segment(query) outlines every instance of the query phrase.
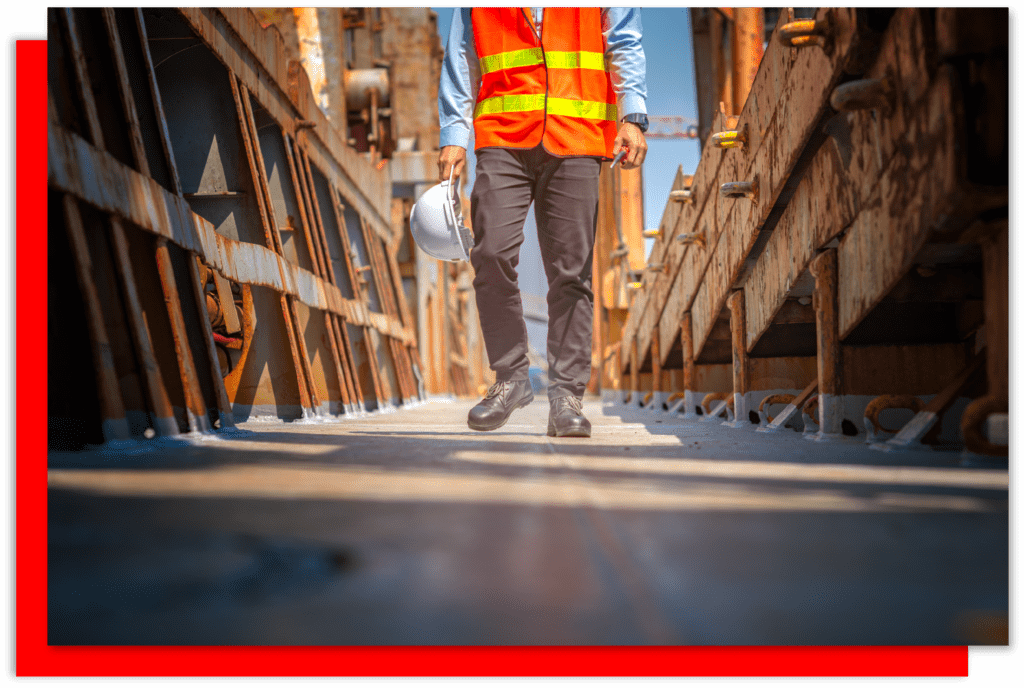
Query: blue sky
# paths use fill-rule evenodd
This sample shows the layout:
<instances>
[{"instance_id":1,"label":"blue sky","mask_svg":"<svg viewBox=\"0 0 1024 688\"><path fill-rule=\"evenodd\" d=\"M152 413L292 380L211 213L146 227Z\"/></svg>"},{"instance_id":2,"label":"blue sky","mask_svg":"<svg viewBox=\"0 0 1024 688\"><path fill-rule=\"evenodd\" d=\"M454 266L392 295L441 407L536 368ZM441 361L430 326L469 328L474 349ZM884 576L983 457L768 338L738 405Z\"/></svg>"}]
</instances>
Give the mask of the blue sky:
<instances>
[{"instance_id":1,"label":"blue sky","mask_svg":"<svg viewBox=\"0 0 1024 688\"><path fill-rule=\"evenodd\" d=\"M659 8L642 9L643 44L647 61L647 109L650 114L682 116L696 121L697 115L695 83L689 16L687 8ZM643 171L646 227L658 227L677 167L681 164L688 175L693 173L699 161L699 146L695 140L652 139L648 141L649 148ZM435 7L442 44L446 43L453 7Z\"/></svg>"}]
</instances>

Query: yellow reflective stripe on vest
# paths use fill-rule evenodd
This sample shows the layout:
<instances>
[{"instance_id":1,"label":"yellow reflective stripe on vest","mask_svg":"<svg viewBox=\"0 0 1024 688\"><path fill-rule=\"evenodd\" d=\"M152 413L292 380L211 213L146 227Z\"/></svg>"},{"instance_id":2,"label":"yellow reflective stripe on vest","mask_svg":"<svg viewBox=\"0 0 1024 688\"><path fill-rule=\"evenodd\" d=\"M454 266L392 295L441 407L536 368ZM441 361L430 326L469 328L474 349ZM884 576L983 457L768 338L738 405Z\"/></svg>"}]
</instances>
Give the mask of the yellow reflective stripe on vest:
<instances>
[{"instance_id":1,"label":"yellow reflective stripe on vest","mask_svg":"<svg viewBox=\"0 0 1024 688\"><path fill-rule=\"evenodd\" d=\"M540 47L536 47L490 55L479 59L481 74L487 74L498 70L524 66L539 65L544 63L543 52Z\"/></svg>"},{"instance_id":2,"label":"yellow reflective stripe on vest","mask_svg":"<svg viewBox=\"0 0 1024 688\"><path fill-rule=\"evenodd\" d=\"M548 98L547 109L548 114L577 117L581 118L613 121L617 121L617 106L613 104L599 102L554 98Z\"/></svg>"},{"instance_id":3,"label":"yellow reflective stripe on vest","mask_svg":"<svg viewBox=\"0 0 1024 688\"><path fill-rule=\"evenodd\" d=\"M546 63L549 68L570 69L589 69L607 71L604 54L596 52L577 52L549 51L545 53Z\"/></svg>"},{"instance_id":4,"label":"yellow reflective stripe on vest","mask_svg":"<svg viewBox=\"0 0 1024 688\"><path fill-rule=\"evenodd\" d=\"M551 51L546 53L539 47L535 47L487 56L479 59L481 74L486 74L503 69L544 64L546 59L546 63L549 68L570 69L589 69L607 71L604 53L595 52Z\"/></svg>"},{"instance_id":5,"label":"yellow reflective stripe on vest","mask_svg":"<svg viewBox=\"0 0 1024 688\"><path fill-rule=\"evenodd\" d=\"M525 94L517 95L496 96L477 103L474 113L474 119L483 115L513 112L522 112L544 109L545 94Z\"/></svg>"},{"instance_id":6,"label":"yellow reflective stripe on vest","mask_svg":"<svg viewBox=\"0 0 1024 688\"><path fill-rule=\"evenodd\" d=\"M547 98L547 114L611 121L617 121L617 109L616 104L555 98ZM496 96L478 103L474 112L474 119L483 115L541 110L545 109L545 96L541 94L526 94L522 95Z\"/></svg>"}]
</instances>

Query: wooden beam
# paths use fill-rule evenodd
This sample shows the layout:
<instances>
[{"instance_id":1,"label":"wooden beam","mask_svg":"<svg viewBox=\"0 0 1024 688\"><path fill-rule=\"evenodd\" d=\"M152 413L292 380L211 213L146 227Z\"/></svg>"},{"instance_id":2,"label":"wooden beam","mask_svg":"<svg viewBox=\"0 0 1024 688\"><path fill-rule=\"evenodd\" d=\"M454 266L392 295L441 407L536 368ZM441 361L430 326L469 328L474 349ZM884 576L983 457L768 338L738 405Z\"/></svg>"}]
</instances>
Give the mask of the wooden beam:
<instances>
[{"instance_id":1,"label":"wooden beam","mask_svg":"<svg viewBox=\"0 0 1024 688\"><path fill-rule=\"evenodd\" d=\"M836 249L829 249L818 255L811 263L810 268L816 280L814 300L817 322L817 356L818 364L820 437L842 435L843 407L843 384L842 349L839 334L838 311L838 276L837 253Z\"/></svg>"}]
</instances>

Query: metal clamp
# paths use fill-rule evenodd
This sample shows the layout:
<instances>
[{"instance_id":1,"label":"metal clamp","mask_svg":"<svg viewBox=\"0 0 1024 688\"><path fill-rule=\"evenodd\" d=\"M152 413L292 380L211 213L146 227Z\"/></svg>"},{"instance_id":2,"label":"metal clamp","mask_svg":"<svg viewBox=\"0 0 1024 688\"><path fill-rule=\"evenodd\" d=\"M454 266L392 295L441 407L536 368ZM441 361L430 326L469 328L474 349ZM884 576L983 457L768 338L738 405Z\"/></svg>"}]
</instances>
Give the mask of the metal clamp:
<instances>
[{"instance_id":1,"label":"metal clamp","mask_svg":"<svg viewBox=\"0 0 1024 688\"><path fill-rule=\"evenodd\" d=\"M711 142L712 146L723 149L743 148L747 142L747 137L745 131L732 130L715 133L711 138Z\"/></svg>"},{"instance_id":2,"label":"metal clamp","mask_svg":"<svg viewBox=\"0 0 1024 688\"><path fill-rule=\"evenodd\" d=\"M994 413L1006 413L1008 409L1008 400L986 395L970 403L964 410L961 421L961 432L967 449L972 453L994 456L1006 456L1008 452L1008 447L995 444L987 439L982 429L987 418Z\"/></svg>"},{"instance_id":3,"label":"metal clamp","mask_svg":"<svg viewBox=\"0 0 1024 688\"><path fill-rule=\"evenodd\" d=\"M787 404L791 403L795 400L796 396L792 394L779 393L766 396L761 402L758 409L759 422L759 426L765 427L775 419L769 415L765 409L774 404Z\"/></svg>"},{"instance_id":4,"label":"metal clamp","mask_svg":"<svg viewBox=\"0 0 1024 688\"><path fill-rule=\"evenodd\" d=\"M830 97L830 104L837 112L850 112L868 109L878 109L886 115L893 110L895 91L893 80L887 76L880 79L865 79L847 82L835 88Z\"/></svg>"},{"instance_id":5,"label":"metal clamp","mask_svg":"<svg viewBox=\"0 0 1024 688\"><path fill-rule=\"evenodd\" d=\"M734 407L734 396L732 392L713 392L705 395L700 404L704 414L703 420L711 421L721 414L723 410L731 412L727 415L731 415ZM713 412L706 404L713 401L725 402L715 408Z\"/></svg>"},{"instance_id":6,"label":"metal clamp","mask_svg":"<svg viewBox=\"0 0 1024 688\"><path fill-rule=\"evenodd\" d=\"M753 181L745 182L728 182L721 185L720 192L725 198L748 198L756 201L758 194L759 187L757 177Z\"/></svg>"},{"instance_id":7,"label":"metal clamp","mask_svg":"<svg viewBox=\"0 0 1024 688\"><path fill-rule=\"evenodd\" d=\"M867 431L867 443L880 442L898 433L898 429L889 429L883 426L878 417L883 410L895 408L910 409L915 415L925 407L922 401L916 396L905 394L899 395L882 395L875 398L869 403L864 412L864 420Z\"/></svg>"},{"instance_id":8,"label":"metal clamp","mask_svg":"<svg viewBox=\"0 0 1024 688\"><path fill-rule=\"evenodd\" d=\"M830 15L826 14L822 20L818 21L807 19L787 23L780 27L778 34L779 40L784 46L796 48L815 46L824 46L831 36L831 26Z\"/></svg>"},{"instance_id":9,"label":"metal clamp","mask_svg":"<svg viewBox=\"0 0 1024 688\"><path fill-rule=\"evenodd\" d=\"M657 238L661 236L661 228L644 229L641 235L645 238Z\"/></svg>"}]
</instances>

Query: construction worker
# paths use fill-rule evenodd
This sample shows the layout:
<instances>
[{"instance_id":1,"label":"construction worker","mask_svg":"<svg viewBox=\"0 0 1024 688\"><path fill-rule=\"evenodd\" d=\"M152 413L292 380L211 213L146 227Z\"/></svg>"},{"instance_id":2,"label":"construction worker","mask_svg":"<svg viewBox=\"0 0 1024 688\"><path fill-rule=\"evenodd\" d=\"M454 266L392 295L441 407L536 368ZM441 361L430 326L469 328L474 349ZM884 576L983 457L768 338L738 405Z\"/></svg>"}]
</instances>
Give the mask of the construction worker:
<instances>
[{"instance_id":1,"label":"construction worker","mask_svg":"<svg viewBox=\"0 0 1024 688\"><path fill-rule=\"evenodd\" d=\"M463 8L454 10L441 76L439 96L440 132L439 179L462 175L472 126L475 135L476 177L471 197L471 226L476 239L470 258L475 271L474 286L487 353L497 381L468 415L469 428L492 431L504 425L513 411L533 401L529 372L528 341L516 271L528 208L534 202L539 243L549 288L547 349L550 411L547 433L551 436L590 437L591 425L582 412L582 398L591 374L593 299L591 280L601 162L625 150L622 168L640 167L646 154L645 58L641 43L642 28L639 8Z\"/></svg>"}]
</instances>

